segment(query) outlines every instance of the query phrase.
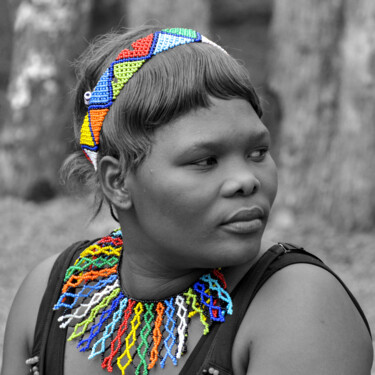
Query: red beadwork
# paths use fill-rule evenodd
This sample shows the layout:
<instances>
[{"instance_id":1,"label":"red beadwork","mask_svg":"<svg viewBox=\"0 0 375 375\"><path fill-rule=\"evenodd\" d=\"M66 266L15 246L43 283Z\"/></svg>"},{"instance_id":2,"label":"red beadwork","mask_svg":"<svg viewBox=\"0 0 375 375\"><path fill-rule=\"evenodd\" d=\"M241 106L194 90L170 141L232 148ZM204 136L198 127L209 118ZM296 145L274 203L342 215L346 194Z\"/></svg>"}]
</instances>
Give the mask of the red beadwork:
<instances>
[{"instance_id":1,"label":"red beadwork","mask_svg":"<svg viewBox=\"0 0 375 375\"><path fill-rule=\"evenodd\" d=\"M224 276L221 271L218 270L218 269L214 269L216 270L213 270L213 275L218 279L219 279L222 284L222 286L225 290L227 287L227 286Z\"/></svg>"},{"instance_id":2,"label":"red beadwork","mask_svg":"<svg viewBox=\"0 0 375 375\"><path fill-rule=\"evenodd\" d=\"M133 50L125 49L120 52L116 59L117 60L125 59L126 58L143 57L147 55L150 51L152 45L154 34L151 34L146 37L138 40L132 43L132 46Z\"/></svg>"},{"instance_id":3,"label":"red beadwork","mask_svg":"<svg viewBox=\"0 0 375 375\"><path fill-rule=\"evenodd\" d=\"M111 353L103 360L102 365L101 365L103 369L107 367L108 372L113 372L113 368L112 363L113 359L121 348L121 336L126 332L128 325L128 321L131 315L132 315L134 304L137 302L133 300L129 300L128 305L128 306L124 312L124 316L123 321L118 330L117 334L115 338L111 343ZM118 346L114 349L116 342Z\"/></svg>"}]
</instances>

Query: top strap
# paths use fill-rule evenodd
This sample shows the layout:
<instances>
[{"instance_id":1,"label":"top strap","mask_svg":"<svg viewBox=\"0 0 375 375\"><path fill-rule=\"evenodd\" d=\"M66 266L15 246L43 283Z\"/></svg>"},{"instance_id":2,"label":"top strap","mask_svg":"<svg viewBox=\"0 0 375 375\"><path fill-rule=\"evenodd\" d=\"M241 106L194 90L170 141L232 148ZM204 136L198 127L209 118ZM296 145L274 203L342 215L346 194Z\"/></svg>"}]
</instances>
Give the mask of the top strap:
<instances>
[{"instance_id":1,"label":"top strap","mask_svg":"<svg viewBox=\"0 0 375 375\"><path fill-rule=\"evenodd\" d=\"M81 241L73 244L60 254L56 260L51 271L46 289L40 305L34 335L34 340L32 352L32 357L39 356L39 371L40 375L46 374L63 375L63 367L66 330L59 329L57 325L52 323L57 322L57 315L59 312L52 309L53 304L57 299L59 295L65 274L62 270L66 270L72 262L84 248L89 245L92 241ZM53 361L50 360L50 355L53 351ZM54 368L51 372L51 363ZM53 343L52 347L48 343Z\"/></svg>"},{"instance_id":2,"label":"top strap","mask_svg":"<svg viewBox=\"0 0 375 375\"><path fill-rule=\"evenodd\" d=\"M264 276L264 280L257 290L275 273L279 270L289 265L300 263L306 263L315 265L324 269L334 276L340 283L346 291L355 306L360 314L369 332L370 336L372 336L371 329L366 317L361 307L356 299L352 293L345 284L335 272L326 265L320 259L314 255L306 251L302 248L298 249L294 249L290 250L286 249L285 256L280 257L277 261L271 264Z\"/></svg>"},{"instance_id":3,"label":"top strap","mask_svg":"<svg viewBox=\"0 0 375 375\"><path fill-rule=\"evenodd\" d=\"M250 304L258 292L271 276L281 269L289 265L300 263L312 264L320 267L326 270L334 276L341 284L347 292L363 319L371 336L371 331L366 318L360 306L355 298L340 278L316 256L306 251L301 247L288 243L281 243L271 247L247 273L232 293L232 299L235 307L233 316L228 316L225 324L214 326L209 335L202 337L188 359L180 373L180 375L194 374L199 375L211 373L210 369L218 370L221 375L232 375L232 347L240 325L247 311Z\"/></svg>"},{"instance_id":4,"label":"top strap","mask_svg":"<svg viewBox=\"0 0 375 375\"><path fill-rule=\"evenodd\" d=\"M254 297L257 286L261 281L266 270L274 260L278 258L285 251L283 247L277 244L273 246L266 252L262 256L249 270L231 294L233 303L235 307L232 316L227 316L225 324L219 325L215 325L208 335L204 335L200 340L189 357L179 375L205 374L209 373L210 368L219 370L220 375L232 375L231 350L237 331L251 301Z\"/></svg>"}]
</instances>

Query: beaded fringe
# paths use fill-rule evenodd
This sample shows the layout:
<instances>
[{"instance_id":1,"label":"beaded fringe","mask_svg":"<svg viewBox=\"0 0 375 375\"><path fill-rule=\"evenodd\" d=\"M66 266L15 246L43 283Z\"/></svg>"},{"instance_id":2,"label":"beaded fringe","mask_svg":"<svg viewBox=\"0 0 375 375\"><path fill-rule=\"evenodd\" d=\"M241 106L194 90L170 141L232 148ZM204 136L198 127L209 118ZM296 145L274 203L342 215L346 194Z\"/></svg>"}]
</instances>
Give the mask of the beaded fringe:
<instances>
[{"instance_id":1,"label":"beaded fringe","mask_svg":"<svg viewBox=\"0 0 375 375\"><path fill-rule=\"evenodd\" d=\"M60 328L75 327L67 341L78 340L77 348L82 352L89 352L89 359L101 356L102 362L101 367L111 372L116 363L123 375L131 364L135 369L135 374L147 374L158 363L163 369L169 360L175 365L186 351L190 318L197 314L203 327L203 334L207 334L213 322L223 323L227 314L232 314L232 303L230 295L227 293L225 279L220 271L216 270L204 275L187 290L175 296L159 301L139 301L126 296L121 288L118 272L118 266L123 244L121 231L117 230L84 250L74 264L67 270L61 295L53 310L64 309L63 315L59 317Z\"/></svg>"}]
</instances>

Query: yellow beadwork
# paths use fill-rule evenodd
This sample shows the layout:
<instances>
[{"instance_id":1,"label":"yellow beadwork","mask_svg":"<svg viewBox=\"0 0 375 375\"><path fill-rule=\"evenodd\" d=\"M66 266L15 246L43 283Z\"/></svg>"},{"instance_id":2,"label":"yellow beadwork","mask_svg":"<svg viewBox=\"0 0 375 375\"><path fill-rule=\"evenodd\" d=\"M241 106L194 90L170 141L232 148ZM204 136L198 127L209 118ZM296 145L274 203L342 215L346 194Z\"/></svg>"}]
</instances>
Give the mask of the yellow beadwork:
<instances>
[{"instance_id":1,"label":"yellow beadwork","mask_svg":"<svg viewBox=\"0 0 375 375\"><path fill-rule=\"evenodd\" d=\"M108 256L113 255L119 257L121 253L121 248L115 248L111 246L101 247L96 244L95 244L86 249L81 253L79 258L75 261L74 265L76 265L80 258L91 256L108 255Z\"/></svg>"},{"instance_id":2,"label":"yellow beadwork","mask_svg":"<svg viewBox=\"0 0 375 375\"><path fill-rule=\"evenodd\" d=\"M135 314L131 322L131 329L128 335L125 339L126 346L126 350L122 354L122 355L118 357L117 362L118 367L121 371L122 375L124 375L126 369L131 363L133 359L131 355L130 350L135 344L137 340L136 332L141 323L140 317L143 310L143 303L139 301L134 309ZM128 360L124 366L121 363L122 358L126 355Z\"/></svg>"},{"instance_id":3,"label":"yellow beadwork","mask_svg":"<svg viewBox=\"0 0 375 375\"><path fill-rule=\"evenodd\" d=\"M197 313L201 314L200 315L200 320L204 327L203 334L206 335L209 331L209 324L207 323L207 319L205 315L204 316L204 311L202 307L202 305L197 302L197 297L192 288L189 288L189 290L183 294L187 297L186 303L191 305L191 306L194 311L190 312L188 315L189 319L190 318Z\"/></svg>"},{"instance_id":4,"label":"yellow beadwork","mask_svg":"<svg viewBox=\"0 0 375 375\"><path fill-rule=\"evenodd\" d=\"M81 142L86 144L89 146L94 147L95 145L94 140L91 133L90 126L89 118L89 114L87 113L84 119L81 130Z\"/></svg>"}]
</instances>

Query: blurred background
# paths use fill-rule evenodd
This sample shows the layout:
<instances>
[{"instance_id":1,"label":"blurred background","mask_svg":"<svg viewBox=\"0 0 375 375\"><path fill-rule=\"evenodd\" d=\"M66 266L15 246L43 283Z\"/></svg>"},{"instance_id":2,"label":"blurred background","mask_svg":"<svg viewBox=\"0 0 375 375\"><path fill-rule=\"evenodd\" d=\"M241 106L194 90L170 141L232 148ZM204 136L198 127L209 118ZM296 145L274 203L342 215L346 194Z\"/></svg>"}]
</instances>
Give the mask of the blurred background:
<instances>
[{"instance_id":1,"label":"blurred background","mask_svg":"<svg viewBox=\"0 0 375 375\"><path fill-rule=\"evenodd\" d=\"M272 240L297 243L314 252L339 273L361 303L373 329L375 325L375 276L373 270L375 255L375 3L371 0L204 0L1 0L0 6L0 339L1 350L6 317L17 289L29 270L48 255L61 251L73 241L103 235L116 226L105 209L93 222L91 193L73 194L60 182L58 172L62 162L74 148L72 124L72 100L75 78L73 63L95 37L109 31L146 24L192 27L222 46L245 65L262 99L265 114L263 120L270 130L273 141L273 155L279 167L280 188L266 236Z\"/></svg>"}]
</instances>

